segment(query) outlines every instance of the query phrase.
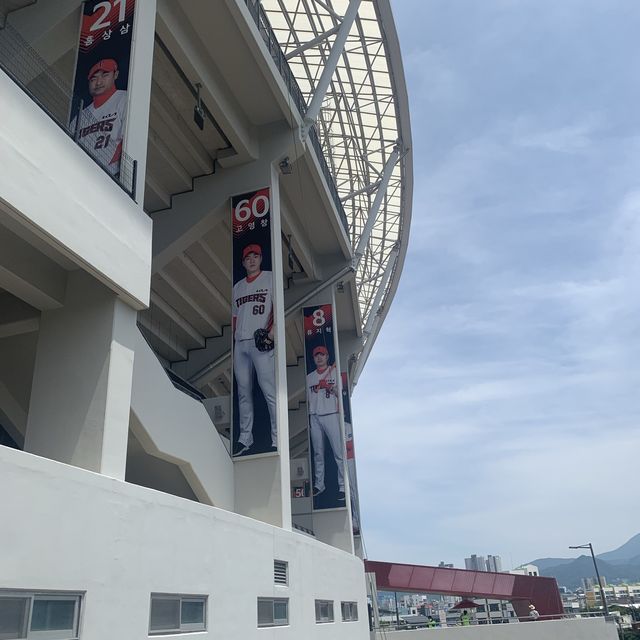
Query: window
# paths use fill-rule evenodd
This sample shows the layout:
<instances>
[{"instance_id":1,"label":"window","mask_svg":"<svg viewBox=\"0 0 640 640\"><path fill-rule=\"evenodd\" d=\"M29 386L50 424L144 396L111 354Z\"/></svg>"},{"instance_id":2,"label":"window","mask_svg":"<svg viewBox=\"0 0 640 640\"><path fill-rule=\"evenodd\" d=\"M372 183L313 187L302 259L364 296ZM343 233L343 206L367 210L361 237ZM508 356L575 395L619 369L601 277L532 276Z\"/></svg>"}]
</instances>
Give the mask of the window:
<instances>
[{"instance_id":1,"label":"window","mask_svg":"<svg viewBox=\"0 0 640 640\"><path fill-rule=\"evenodd\" d=\"M257 605L258 627L279 626L284 626L289 624L288 615L288 604L289 600L286 598L258 598Z\"/></svg>"},{"instance_id":2,"label":"window","mask_svg":"<svg viewBox=\"0 0 640 640\"><path fill-rule=\"evenodd\" d=\"M288 585L288 564L286 561L274 560L274 580L275 584L284 585Z\"/></svg>"},{"instance_id":3,"label":"window","mask_svg":"<svg viewBox=\"0 0 640 640\"><path fill-rule=\"evenodd\" d=\"M342 620L345 622L357 621L358 619L357 602L341 602Z\"/></svg>"},{"instance_id":4,"label":"window","mask_svg":"<svg viewBox=\"0 0 640 640\"><path fill-rule=\"evenodd\" d=\"M334 622L333 601L323 600L315 600L316 623L325 623Z\"/></svg>"},{"instance_id":5,"label":"window","mask_svg":"<svg viewBox=\"0 0 640 640\"><path fill-rule=\"evenodd\" d=\"M206 614L207 596L171 594L152 594L151 599L149 631L150 635L173 633L183 633L206 630Z\"/></svg>"},{"instance_id":6,"label":"window","mask_svg":"<svg viewBox=\"0 0 640 640\"><path fill-rule=\"evenodd\" d=\"M81 598L80 594L54 593L24 592L0 592L0 640L26 639L31 640L41 639L45 640L72 640L78 638L78 628Z\"/></svg>"}]
</instances>

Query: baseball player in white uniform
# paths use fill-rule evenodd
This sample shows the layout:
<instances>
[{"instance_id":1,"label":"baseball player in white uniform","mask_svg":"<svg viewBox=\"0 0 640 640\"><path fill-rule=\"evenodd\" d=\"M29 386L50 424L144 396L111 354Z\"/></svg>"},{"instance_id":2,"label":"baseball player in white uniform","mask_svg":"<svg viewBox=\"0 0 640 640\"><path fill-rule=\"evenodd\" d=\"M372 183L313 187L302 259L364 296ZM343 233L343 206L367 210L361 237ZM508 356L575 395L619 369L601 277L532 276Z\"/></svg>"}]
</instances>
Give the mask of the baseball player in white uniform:
<instances>
[{"instance_id":1,"label":"baseball player in white uniform","mask_svg":"<svg viewBox=\"0 0 640 640\"><path fill-rule=\"evenodd\" d=\"M325 438L329 442L337 468L338 490L338 501L345 501L344 484L344 469L343 446L340 423L337 378L338 373L335 364L329 367L328 361L329 357L328 350L323 346L316 346L312 352L316 369L307 375L307 394L310 422L310 435L313 448L314 464L314 484L313 495L317 496L325 490L325 459L324 452Z\"/></svg>"},{"instance_id":2,"label":"baseball player in white uniform","mask_svg":"<svg viewBox=\"0 0 640 640\"><path fill-rule=\"evenodd\" d=\"M79 144L86 149L111 173L115 175L119 172L123 140L126 124L127 100L127 92L116 88L115 82L119 73L116 61L112 59L102 59L94 65L88 73L89 92L93 99L92 103L83 110L80 115L79 128L77 135ZM75 120L72 126L75 130Z\"/></svg>"},{"instance_id":3,"label":"baseball player in white uniform","mask_svg":"<svg viewBox=\"0 0 640 640\"><path fill-rule=\"evenodd\" d=\"M273 286L272 271L261 271L262 251L258 244L250 244L243 249L242 262L247 274L246 277L236 283L233 288L234 372L237 384L239 415L239 439L233 454L239 455L248 451L253 444L253 426L254 418L253 395L253 371L257 373L257 379L267 404L270 418L272 448L277 449L276 402L274 350L260 351L255 345L254 334L257 329L266 329L269 333L269 337L273 339Z\"/></svg>"}]
</instances>

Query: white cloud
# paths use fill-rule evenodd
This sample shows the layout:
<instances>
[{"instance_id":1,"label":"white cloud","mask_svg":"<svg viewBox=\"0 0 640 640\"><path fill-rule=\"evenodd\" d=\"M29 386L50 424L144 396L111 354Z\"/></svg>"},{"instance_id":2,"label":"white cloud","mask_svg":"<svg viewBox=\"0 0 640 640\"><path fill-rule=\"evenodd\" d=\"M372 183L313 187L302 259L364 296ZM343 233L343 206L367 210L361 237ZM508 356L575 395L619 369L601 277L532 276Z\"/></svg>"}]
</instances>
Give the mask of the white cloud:
<instances>
[{"instance_id":1,"label":"white cloud","mask_svg":"<svg viewBox=\"0 0 640 640\"><path fill-rule=\"evenodd\" d=\"M552 152L569 153L582 152L591 146L601 124L601 117L592 114L585 117L578 123L573 123L551 129L545 129L541 130L534 125L533 130L530 123L520 118L516 123L513 142L517 147L538 148Z\"/></svg>"}]
</instances>

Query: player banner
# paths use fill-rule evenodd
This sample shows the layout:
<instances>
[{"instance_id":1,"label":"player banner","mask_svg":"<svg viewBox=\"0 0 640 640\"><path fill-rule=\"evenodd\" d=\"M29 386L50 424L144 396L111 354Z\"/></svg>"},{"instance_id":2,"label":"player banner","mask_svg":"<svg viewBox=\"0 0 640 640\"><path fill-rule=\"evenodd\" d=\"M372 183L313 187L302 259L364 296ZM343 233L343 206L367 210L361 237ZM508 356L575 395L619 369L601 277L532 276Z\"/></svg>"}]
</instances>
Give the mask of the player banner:
<instances>
[{"instance_id":1,"label":"player banner","mask_svg":"<svg viewBox=\"0 0 640 640\"><path fill-rule=\"evenodd\" d=\"M331 303L303 308L303 316L305 340L306 389L310 448L312 467L312 490L314 510L346 508L345 487L344 441L341 425L338 369L335 358L333 312Z\"/></svg>"},{"instance_id":2,"label":"player banner","mask_svg":"<svg viewBox=\"0 0 640 640\"><path fill-rule=\"evenodd\" d=\"M232 453L234 457L277 452L276 395L271 224L269 187L232 197L233 267L232 315L233 342L232 351L233 372Z\"/></svg>"},{"instance_id":3,"label":"player banner","mask_svg":"<svg viewBox=\"0 0 640 640\"><path fill-rule=\"evenodd\" d=\"M358 493L354 446L350 399L350 391L347 373L342 371L341 375L342 381L342 402L343 404L347 470L348 472L353 536L360 536L360 522L359 499Z\"/></svg>"},{"instance_id":4,"label":"player banner","mask_svg":"<svg viewBox=\"0 0 640 640\"><path fill-rule=\"evenodd\" d=\"M127 94L131 53L135 0L87 0L83 5L70 118L70 128L79 144L102 166L114 176L119 175L123 141L125 133L128 102Z\"/></svg>"}]
</instances>

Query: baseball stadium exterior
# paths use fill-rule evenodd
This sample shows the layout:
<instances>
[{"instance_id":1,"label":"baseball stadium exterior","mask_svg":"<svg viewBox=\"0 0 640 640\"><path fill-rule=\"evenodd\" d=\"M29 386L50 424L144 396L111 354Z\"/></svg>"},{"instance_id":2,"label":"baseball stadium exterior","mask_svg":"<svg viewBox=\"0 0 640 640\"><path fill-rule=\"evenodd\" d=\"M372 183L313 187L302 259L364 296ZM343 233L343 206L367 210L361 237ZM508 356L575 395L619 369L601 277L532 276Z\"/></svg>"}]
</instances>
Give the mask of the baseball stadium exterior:
<instances>
[{"instance_id":1,"label":"baseball stadium exterior","mask_svg":"<svg viewBox=\"0 0 640 640\"><path fill-rule=\"evenodd\" d=\"M153 636L249 639L257 637L359 639L370 637L353 440L361 427L349 401L396 291L407 247L412 199L411 136L403 67L389 0L7 0L0 5L0 435L0 638L123 640Z\"/></svg>"}]
</instances>

